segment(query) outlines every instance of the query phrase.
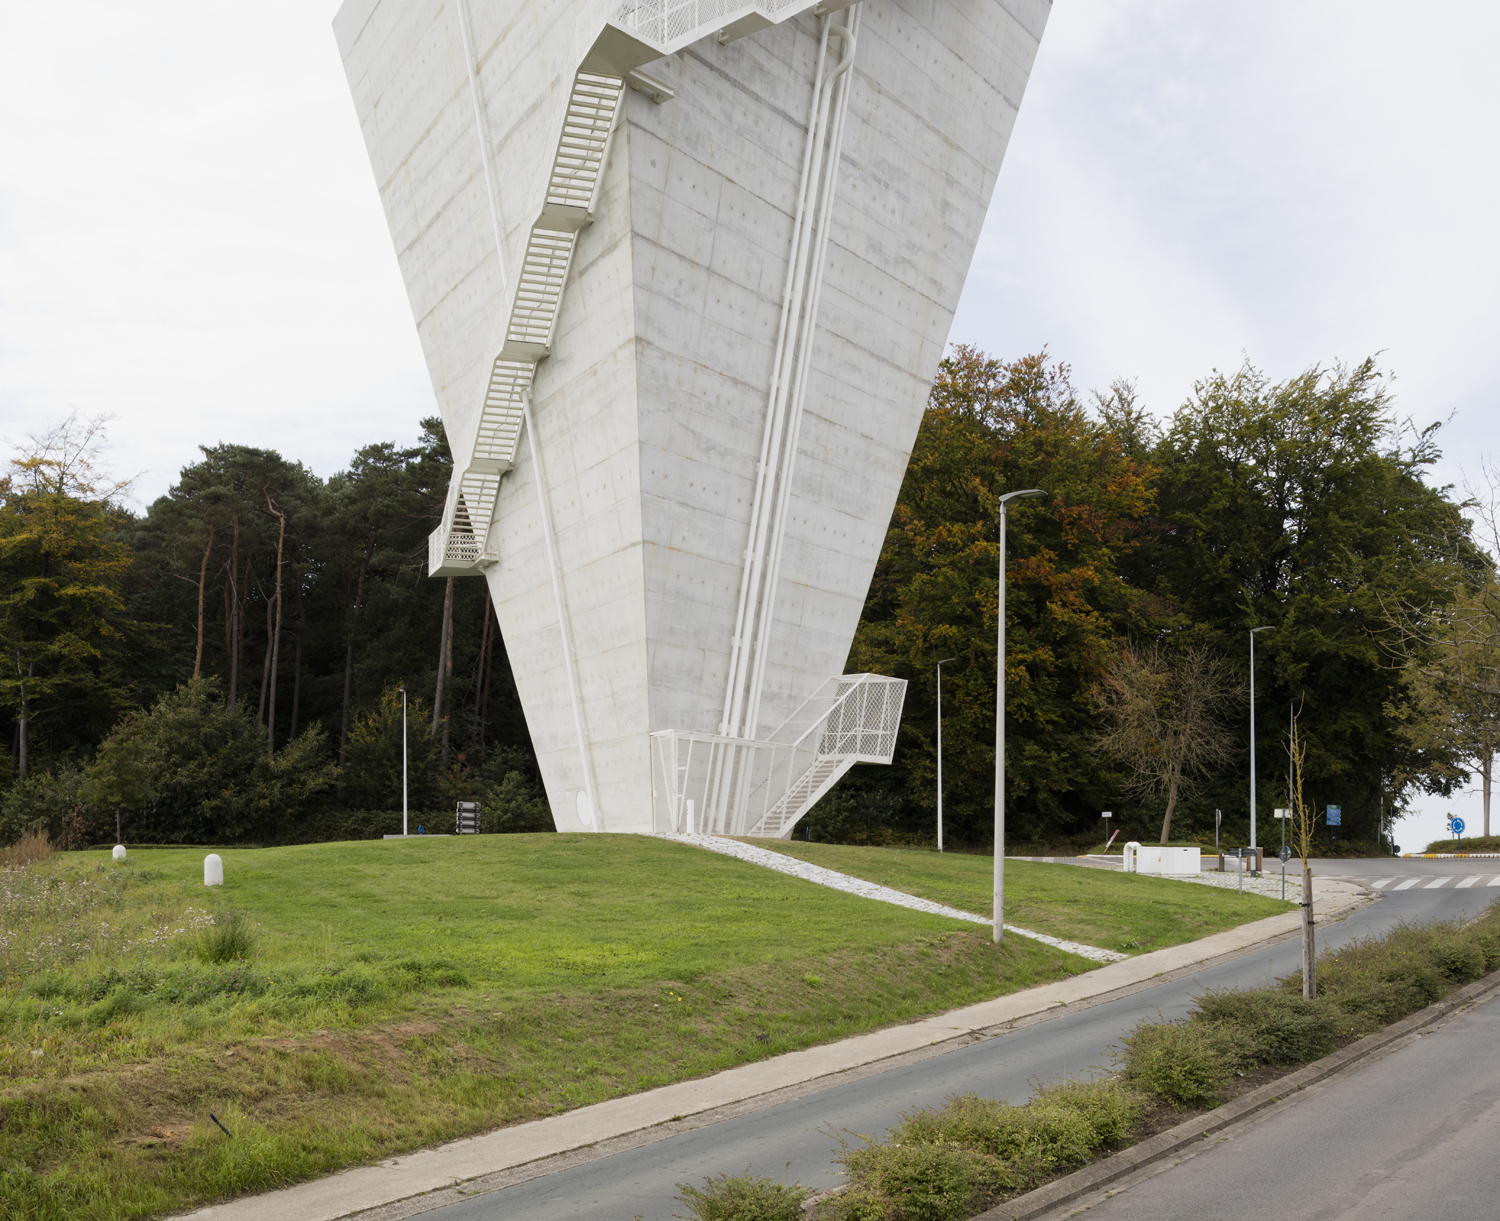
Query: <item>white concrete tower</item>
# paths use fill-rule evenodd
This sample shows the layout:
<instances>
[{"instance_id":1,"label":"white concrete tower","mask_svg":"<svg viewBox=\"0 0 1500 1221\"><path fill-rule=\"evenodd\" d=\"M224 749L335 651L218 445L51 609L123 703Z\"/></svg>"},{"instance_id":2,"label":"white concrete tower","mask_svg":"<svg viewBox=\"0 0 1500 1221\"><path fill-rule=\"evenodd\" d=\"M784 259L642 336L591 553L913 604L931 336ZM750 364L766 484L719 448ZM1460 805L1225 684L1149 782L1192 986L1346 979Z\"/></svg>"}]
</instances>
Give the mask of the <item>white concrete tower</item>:
<instances>
[{"instance_id":1,"label":"white concrete tower","mask_svg":"<svg viewBox=\"0 0 1500 1221\"><path fill-rule=\"evenodd\" d=\"M457 469L430 555L433 575L472 574L487 579L559 829L690 830L780 835L857 760L890 761L905 683L842 671L1050 5L1037 0L345 0L334 27Z\"/></svg>"}]
</instances>

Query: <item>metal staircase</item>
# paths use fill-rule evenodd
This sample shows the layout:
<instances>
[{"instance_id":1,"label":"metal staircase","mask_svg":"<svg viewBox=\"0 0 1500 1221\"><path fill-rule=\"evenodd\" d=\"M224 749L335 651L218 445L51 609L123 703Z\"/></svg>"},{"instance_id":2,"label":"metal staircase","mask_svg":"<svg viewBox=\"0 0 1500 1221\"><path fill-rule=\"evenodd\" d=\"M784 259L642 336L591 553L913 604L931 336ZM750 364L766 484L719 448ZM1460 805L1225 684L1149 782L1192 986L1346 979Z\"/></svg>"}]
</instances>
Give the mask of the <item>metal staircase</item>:
<instances>
[{"instance_id":1,"label":"metal staircase","mask_svg":"<svg viewBox=\"0 0 1500 1221\"><path fill-rule=\"evenodd\" d=\"M894 751L907 682L867 673L830 678L766 741L679 731L653 732L653 826L660 832L785 837L806 811L857 762L889 763Z\"/></svg>"},{"instance_id":2,"label":"metal staircase","mask_svg":"<svg viewBox=\"0 0 1500 1221\"><path fill-rule=\"evenodd\" d=\"M537 362L550 352L563 291L580 230L590 222L625 84L624 77L580 70L575 74L542 209L530 229L513 296L502 347L492 364L472 456L454 480L441 525L429 538L429 576L449 576L475 572L487 559L488 536L502 477L513 467Z\"/></svg>"},{"instance_id":3,"label":"metal staircase","mask_svg":"<svg viewBox=\"0 0 1500 1221\"><path fill-rule=\"evenodd\" d=\"M634 69L716 33L721 42L729 42L810 10L819 16L849 7L855 0L758 0L752 4L727 0L624 0L609 7L598 37L575 73L541 211L530 229L510 305L503 344L491 367L472 453L455 473L441 525L429 536L429 576L476 574L497 558L489 550L489 533L502 478L514 463L537 362L549 354L578 232L592 220L599 186L627 83L642 89L658 103L671 97L671 90Z\"/></svg>"}]
</instances>

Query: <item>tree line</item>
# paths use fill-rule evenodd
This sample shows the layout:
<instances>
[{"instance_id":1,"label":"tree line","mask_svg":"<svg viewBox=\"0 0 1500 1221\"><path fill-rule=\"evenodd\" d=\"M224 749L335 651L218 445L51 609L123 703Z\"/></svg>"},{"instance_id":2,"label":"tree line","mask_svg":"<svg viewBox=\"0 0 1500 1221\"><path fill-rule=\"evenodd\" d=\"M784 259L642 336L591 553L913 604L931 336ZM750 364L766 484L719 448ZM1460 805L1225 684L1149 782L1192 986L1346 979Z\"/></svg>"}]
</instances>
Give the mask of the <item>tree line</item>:
<instances>
[{"instance_id":1,"label":"tree line","mask_svg":"<svg viewBox=\"0 0 1500 1221\"><path fill-rule=\"evenodd\" d=\"M894 766L855 768L796 831L827 840L931 842L936 802L935 664L944 657L945 826L948 843L988 851L992 814L999 496L1032 486L1047 495L1009 508L1007 763L1011 837L1025 844L1088 843L1107 808L1130 839L1204 836L1219 810L1231 841L1248 834L1249 632L1255 628L1259 839L1272 838L1271 809L1288 805L1287 726L1295 714L1305 758L1299 778L1309 801L1343 808L1342 836L1379 847L1414 793L1448 793L1478 773L1487 794L1500 715L1500 601L1494 573L1496 499L1432 485L1439 433L1403 422L1375 363L1314 368L1277 383L1252 366L1203 378L1177 412L1157 423L1125 381L1086 399L1045 352L1008 362L962 346L941 363L846 667L910 680ZM368 444L328 480L271 450L232 444L205 446L164 496L135 514L104 467L102 422L74 418L20 447L0 484L0 731L10 734L0 837L42 822L66 842L98 841L120 831L136 842L271 842L377 834L399 821L401 688L407 692L413 811L436 826L457 799L482 799L492 830L551 827L527 730L484 582L427 579L425 539L440 517L452 463L440 421L424 419L416 445Z\"/></svg>"},{"instance_id":2,"label":"tree line","mask_svg":"<svg viewBox=\"0 0 1500 1221\"><path fill-rule=\"evenodd\" d=\"M11 749L3 828L9 834L43 820L64 840L102 839L121 813L135 842L270 841L385 831L400 805L400 687L408 689L411 808L431 823L460 798L486 798L493 825L536 829L550 824L511 673L483 581L432 581L426 577L426 538L440 516L452 463L440 421L424 419L416 445L377 442L360 448L345 469L325 480L272 450L235 444L210 445L143 514L122 507L124 486L103 473L103 422L73 418L21 448L0 485L0 634L7 660L0 691Z\"/></svg>"},{"instance_id":3,"label":"tree line","mask_svg":"<svg viewBox=\"0 0 1500 1221\"><path fill-rule=\"evenodd\" d=\"M1103 841L1103 810L1127 839L1211 838L1218 810L1227 842L1248 843L1250 630L1256 634L1257 839L1275 846L1274 809L1289 807L1288 724L1295 713L1306 754L1300 777L1309 802L1342 807L1342 824L1318 834L1389 849L1392 824L1417 792L1447 794L1479 772L1487 796L1500 709L1500 597L1496 596L1494 495L1459 495L1427 478L1439 452L1437 426L1418 430L1396 415L1384 375L1373 362L1311 369L1277 383L1252 366L1203 378L1180 409L1157 424L1125 381L1085 402L1064 365L1043 354L1007 362L961 347L941 364L851 653L850 667L909 679L898 757L890 770L857 766L796 833L861 841L931 840L936 810L935 663L954 657L943 669L945 840L987 851L992 840L998 532L997 497L1032 486L1048 494L1008 509L1007 815L1011 838L1040 845Z\"/></svg>"}]
</instances>

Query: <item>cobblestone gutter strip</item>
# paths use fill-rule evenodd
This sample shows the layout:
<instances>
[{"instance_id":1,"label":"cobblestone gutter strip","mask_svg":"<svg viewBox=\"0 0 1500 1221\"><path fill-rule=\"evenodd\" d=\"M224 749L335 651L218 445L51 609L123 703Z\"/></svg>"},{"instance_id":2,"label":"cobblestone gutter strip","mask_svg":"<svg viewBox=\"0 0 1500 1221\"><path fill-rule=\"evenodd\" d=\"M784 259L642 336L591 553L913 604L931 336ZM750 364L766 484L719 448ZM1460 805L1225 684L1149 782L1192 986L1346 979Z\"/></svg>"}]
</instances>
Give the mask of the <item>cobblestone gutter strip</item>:
<instances>
[{"instance_id":1,"label":"cobblestone gutter strip","mask_svg":"<svg viewBox=\"0 0 1500 1221\"><path fill-rule=\"evenodd\" d=\"M971 1221L1028 1221L1071 1205L1145 1167L1169 1157L1210 1136L1244 1120L1341 1071L1357 1065L1375 1053L1440 1020L1464 1006L1483 1000L1500 988L1500 972L1495 972L1455 991L1450 996L1263 1087L1112 1156L981 1213Z\"/></svg>"},{"instance_id":2,"label":"cobblestone gutter strip","mask_svg":"<svg viewBox=\"0 0 1500 1221\"><path fill-rule=\"evenodd\" d=\"M863 897L949 918L989 926L992 922L991 918L953 908L732 839L703 835L661 834L656 837L688 844L730 856L817 884ZM1101 963L1123 961L1130 956L1101 948L1063 940L1008 924L1004 926L1007 931Z\"/></svg>"}]
</instances>

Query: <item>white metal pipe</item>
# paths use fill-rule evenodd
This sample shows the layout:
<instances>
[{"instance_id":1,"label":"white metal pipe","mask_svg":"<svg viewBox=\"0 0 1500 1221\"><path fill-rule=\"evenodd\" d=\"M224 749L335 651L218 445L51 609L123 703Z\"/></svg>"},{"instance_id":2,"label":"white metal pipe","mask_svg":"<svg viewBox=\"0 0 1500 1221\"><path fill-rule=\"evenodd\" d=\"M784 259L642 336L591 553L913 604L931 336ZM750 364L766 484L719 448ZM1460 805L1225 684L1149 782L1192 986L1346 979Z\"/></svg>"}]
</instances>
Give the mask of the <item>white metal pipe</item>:
<instances>
[{"instance_id":1,"label":"white metal pipe","mask_svg":"<svg viewBox=\"0 0 1500 1221\"><path fill-rule=\"evenodd\" d=\"M809 127L794 214L788 268L768 396L768 406L752 504L748 543L746 548L726 690L725 709L719 732L735 737L739 732L741 693L747 658L746 640L753 632L756 602L765 542L765 504L774 483L774 467L779 466L782 420L784 354L800 303L800 286L804 271L804 239L809 188L815 176L814 157L822 143L824 115L824 72L831 19L824 18L813 77L814 87L809 114Z\"/></svg>"},{"instance_id":2,"label":"white metal pipe","mask_svg":"<svg viewBox=\"0 0 1500 1221\"><path fill-rule=\"evenodd\" d=\"M849 9L843 30L844 55L828 76L828 89L824 102L831 102L833 91L843 77L829 145L827 173L816 200L816 227L810 271L808 306L800 321L794 380L786 413L790 426L779 479L768 560L768 570L761 596L746 713L747 735L753 737L758 732L761 700L789 509L790 495L800 438L807 381L825 267L830 214L836 190L841 141L850 90L848 74L854 60L860 5Z\"/></svg>"},{"instance_id":3,"label":"white metal pipe","mask_svg":"<svg viewBox=\"0 0 1500 1221\"><path fill-rule=\"evenodd\" d=\"M567 619L544 474L539 455L531 409L531 393L528 388L522 398L524 425L537 486L537 496L557 614L574 721L584 778L585 788L593 817L593 830L603 831L604 814L598 802L584 728L579 689L569 626Z\"/></svg>"}]
</instances>

